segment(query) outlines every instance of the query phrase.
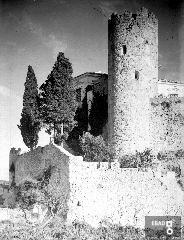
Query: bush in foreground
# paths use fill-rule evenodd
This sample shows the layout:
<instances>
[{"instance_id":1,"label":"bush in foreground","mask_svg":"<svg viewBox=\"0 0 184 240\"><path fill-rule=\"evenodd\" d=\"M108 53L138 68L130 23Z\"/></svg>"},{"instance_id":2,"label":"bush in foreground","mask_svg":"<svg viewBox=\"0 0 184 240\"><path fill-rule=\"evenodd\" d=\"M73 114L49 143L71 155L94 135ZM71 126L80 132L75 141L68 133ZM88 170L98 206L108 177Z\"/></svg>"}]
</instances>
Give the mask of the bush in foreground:
<instances>
[{"instance_id":1,"label":"bush in foreground","mask_svg":"<svg viewBox=\"0 0 184 240\"><path fill-rule=\"evenodd\" d=\"M107 240L114 240L127 239L141 240L145 239L144 235L144 231L136 228L127 226L128 227L123 227L119 225L116 225L108 223L102 223L98 228L94 228L89 225L85 223L73 222L73 225L66 225L57 218L55 218L50 223L45 226L41 226L25 225L21 227L20 226L8 227L0 231L0 240L18 239L23 240L52 240L60 239L71 240L98 240L102 239Z\"/></svg>"}]
</instances>

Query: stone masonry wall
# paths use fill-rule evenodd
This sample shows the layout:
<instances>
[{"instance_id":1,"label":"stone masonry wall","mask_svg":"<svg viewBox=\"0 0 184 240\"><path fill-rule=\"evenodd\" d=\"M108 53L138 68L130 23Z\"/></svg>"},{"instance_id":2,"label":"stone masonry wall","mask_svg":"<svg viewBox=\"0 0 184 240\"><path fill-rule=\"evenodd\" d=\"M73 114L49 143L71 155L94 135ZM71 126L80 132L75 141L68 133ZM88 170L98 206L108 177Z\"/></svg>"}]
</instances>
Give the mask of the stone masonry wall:
<instances>
[{"instance_id":1,"label":"stone masonry wall","mask_svg":"<svg viewBox=\"0 0 184 240\"><path fill-rule=\"evenodd\" d=\"M61 195L61 199L67 196L70 189L69 198L67 205L69 209L67 216L68 224L75 220L84 221L94 226L98 225L100 221L105 220L115 223L119 223L123 225L131 225L140 227L144 227L144 217L148 215L177 215L182 216L182 222L184 219L184 193L176 180L174 172L164 172L160 170L149 170L146 172L139 171L138 169L122 169L117 162L113 162L111 169L108 169L108 163L102 162L100 168L97 169L97 163L93 162L84 162L82 157L78 157L71 155L65 155L62 148L52 145L48 145L43 148L37 148L34 153L27 153L17 157L15 164L15 181L17 185L26 180L39 177L48 166L52 166L53 169L49 185L51 189L52 194Z\"/></svg>"},{"instance_id":2,"label":"stone masonry wall","mask_svg":"<svg viewBox=\"0 0 184 240\"><path fill-rule=\"evenodd\" d=\"M184 194L176 181L174 172L169 172L163 175L162 175L160 170L154 171L142 172L135 169L120 169L117 163L112 163L112 168L108 170L107 163L102 163L100 168L97 170L97 163L87 162L83 162L83 160L78 158L70 160L69 168L70 180L70 195L68 219L69 223L75 220L85 221L94 226L97 226L101 220L107 220L114 223L119 223L123 225L130 225L144 227L144 216L177 215L181 215L183 222L184 214Z\"/></svg>"},{"instance_id":3,"label":"stone masonry wall","mask_svg":"<svg viewBox=\"0 0 184 240\"><path fill-rule=\"evenodd\" d=\"M62 176L66 175L66 179L68 179L68 161L69 157L60 151L60 149L52 144L50 144L43 147L38 147L34 150L20 155L15 156L16 153L12 154L10 154L10 161L12 164L12 158L14 159L13 164L14 162L15 170L15 182L17 186L26 180L35 179L42 177L45 170L46 170L51 166L53 170L53 174L55 172L54 168L61 169L62 175ZM10 184L11 186L11 181Z\"/></svg>"},{"instance_id":4,"label":"stone masonry wall","mask_svg":"<svg viewBox=\"0 0 184 240\"><path fill-rule=\"evenodd\" d=\"M124 154L136 152L134 150L142 151L146 148L150 147L150 114L151 110L150 101L157 93L158 70L158 22L155 16L144 8L142 8L135 14L128 12L126 12L122 15L113 14L109 21L108 30L109 34L108 59L108 91L109 95L108 102L108 122L109 140L114 147L116 154L120 156Z\"/></svg>"},{"instance_id":5,"label":"stone masonry wall","mask_svg":"<svg viewBox=\"0 0 184 240\"><path fill-rule=\"evenodd\" d=\"M161 96L152 100L152 111L151 115L152 121L152 143L151 148L154 152L165 151L175 151L183 149L184 143L184 98L170 97L166 98Z\"/></svg>"},{"instance_id":6,"label":"stone masonry wall","mask_svg":"<svg viewBox=\"0 0 184 240\"><path fill-rule=\"evenodd\" d=\"M48 194L48 198L51 198L52 201L59 201L61 208L61 213L66 217L68 206L67 206L69 195L70 190L69 179L69 157L71 154L61 147L56 145L52 144L47 145L43 147L38 147L32 151L22 154L18 155L17 151L10 152L10 162L14 164L14 178L11 178L11 182L13 179L16 186L20 185L26 181L32 181L34 182L43 178L45 171L51 171L51 173L47 187ZM16 205L14 201L15 201L14 197L16 192L13 184L12 188L7 200L9 204L13 201L13 205Z\"/></svg>"}]
</instances>

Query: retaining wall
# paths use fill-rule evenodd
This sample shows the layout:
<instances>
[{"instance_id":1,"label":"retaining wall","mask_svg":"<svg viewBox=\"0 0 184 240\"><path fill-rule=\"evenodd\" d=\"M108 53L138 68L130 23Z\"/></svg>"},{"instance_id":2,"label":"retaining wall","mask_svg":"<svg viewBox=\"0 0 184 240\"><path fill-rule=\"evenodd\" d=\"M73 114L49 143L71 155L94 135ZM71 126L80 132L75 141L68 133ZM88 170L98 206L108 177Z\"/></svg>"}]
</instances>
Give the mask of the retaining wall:
<instances>
[{"instance_id":1,"label":"retaining wall","mask_svg":"<svg viewBox=\"0 0 184 240\"><path fill-rule=\"evenodd\" d=\"M136 169L121 169L117 163L112 163L112 168L108 170L108 164L103 162L98 170L97 167L97 163L85 162L78 158L79 159L70 159L69 169L70 189L69 211L68 216L68 222L71 222L77 219L81 221L85 221L96 227L101 220L108 220L114 223L119 223L123 225L130 225L144 227L144 217L148 216L177 215L182 216L182 222L184 215L184 194L176 180L174 172L168 172L162 176L161 171L155 171L149 170L146 172L139 171Z\"/></svg>"}]
</instances>

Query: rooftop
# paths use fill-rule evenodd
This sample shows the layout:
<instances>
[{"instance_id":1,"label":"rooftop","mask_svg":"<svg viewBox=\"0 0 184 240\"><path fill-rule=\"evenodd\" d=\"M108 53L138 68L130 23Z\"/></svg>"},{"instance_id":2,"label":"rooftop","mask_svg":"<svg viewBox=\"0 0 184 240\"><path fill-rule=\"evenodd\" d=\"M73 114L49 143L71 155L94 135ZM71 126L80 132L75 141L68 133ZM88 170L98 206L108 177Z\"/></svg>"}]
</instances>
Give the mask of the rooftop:
<instances>
[{"instance_id":1,"label":"rooftop","mask_svg":"<svg viewBox=\"0 0 184 240\"><path fill-rule=\"evenodd\" d=\"M88 72L81 74L73 78L75 78L75 79L87 76L90 77L88 76L99 77L106 76L107 78L108 74L107 73L93 72Z\"/></svg>"},{"instance_id":2,"label":"rooftop","mask_svg":"<svg viewBox=\"0 0 184 240\"><path fill-rule=\"evenodd\" d=\"M173 85L171 84L176 85L184 85L184 83L177 82L176 80L160 79L158 81L159 83L168 84Z\"/></svg>"}]
</instances>

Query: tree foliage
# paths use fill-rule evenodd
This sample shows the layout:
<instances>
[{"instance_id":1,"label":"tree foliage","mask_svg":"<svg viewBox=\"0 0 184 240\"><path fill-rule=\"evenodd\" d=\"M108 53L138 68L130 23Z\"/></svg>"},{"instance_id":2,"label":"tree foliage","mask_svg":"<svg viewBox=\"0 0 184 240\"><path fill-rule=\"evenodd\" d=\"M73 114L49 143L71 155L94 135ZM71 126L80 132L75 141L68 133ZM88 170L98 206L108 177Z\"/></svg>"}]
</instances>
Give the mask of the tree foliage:
<instances>
[{"instance_id":1,"label":"tree foliage","mask_svg":"<svg viewBox=\"0 0 184 240\"><path fill-rule=\"evenodd\" d=\"M28 70L25 85L24 83L25 89L23 97L23 107L21 115L20 124L18 127L20 129L23 140L25 144L28 148L32 149L37 146L38 140L38 132L40 131L39 110L38 103L39 105L39 98L37 81L33 68L30 66L28 66Z\"/></svg>"},{"instance_id":2,"label":"tree foliage","mask_svg":"<svg viewBox=\"0 0 184 240\"><path fill-rule=\"evenodd\" d=\"M68 133L72 130L76 123L74 120L75 113L77 105L75 93L73 86L73 82L72 73L73 73L72 66L68 59L64 55L64 54L60 52L57 57L57 61L55 63L53 68L46 81L42 84L40 88L41 92L41 106L40 108L41 112L41 116L43 123L47 128L47 132L51 134L52 129L55 132L54 137L64 134L65 139L68 137ZM61 131L61 126L63 126L63 134Z\"/></svg>"},{"instance_id":3,"label":"tree foliage","mask_svg":"<svg viewBox=\"0 0 184 240\"><path fill-rule=\"evenodd\" d=\"M26 181L26 182L18 186L16 186L16 202L17 204L23 211L32 209L34 204L36 203L37 196L36 185L35 183L30 181Z\"/></svg>"},{"instance_id":4,"label":"tree foliage","mask_svg":"<svg viewBox=\"0 0 184 240\"><path fill-rule=\"evenodd\" d=\"M81 139L81 145L84 155L84 159L85 161L94 162L98 162L99 164L104 161L109 162L109 166L110 168L110 164L113 160L114 155L112 150L111 150L110 146L106 144L101 135L96 137L87 132L86 132Z\"/></svg>"},{"instance_id":5,"label":"tree foliage","mask_svg":"<svg viewBox=\"0 0 184 240\"><path fill-rule=\"evenodd\" d=\"M153 153L151 149L145 149L144 151L140 152L139 153L137 150L135 154L130 154L124 155L119 159L120 167L123 168L131 168L146 169L150 167L151 168L155 167L157 163L156 159L158 158L153 154Z\"/></svg>"},{"instance_id":6,"label":"tree foliage","mask_svg":"<svg viewBox=\"0 0 184 240\"><path fill-rule=\"evenodd\" d=\"M80 143L80 139L78 138L82 137L83 133L86 132L87 132L88 126L88 110L87 99L87 95L85 95L84 100L83 98L81 106L77 108L74 119L75 120L77 121L77 127L76 125L70 133L68 137L67 142L68 146L78 155L81 155L82 151Z\"/></svg>"},{"instance_id":7,"label":"tree foliage","mask_svg":"<svg viewBox=\"0 0 184 240\"><path fill-rule=\"evenodd\" d=\"M90 133L95 136L101 135L104 127L107 121L108 117L108 108L107 95L102 95L97 92L94 92L93 90L93 96L94 94L92 106L89 117L89 123L91 127L91 129Z\"/></svg>"},{"instance_id":8,"label":"tree foliage","mask_svg":"<svg viewBox=\"0 0 184 240\"><path fill-rule=\"evenodd\" d=\"M31 179L15 187L16 197L16 202L18 207L25 213L28 211L32 210L35 204L41 206L45 209L47 209L47 215L51 218L56 216L56 215L64 217L66 216L68 209L67 204L68 198L69 188L66 181L59 179L59 174L53 174L52 178L51 175L51 171L53 170L51 166L49 168L44 171L43 176L39 179L35 180Z\"/></svg>"}]
</instances>

